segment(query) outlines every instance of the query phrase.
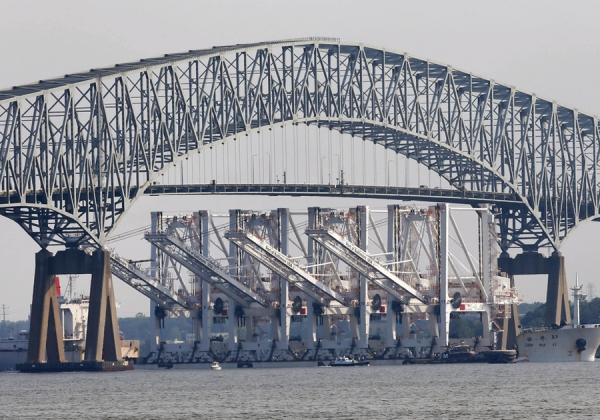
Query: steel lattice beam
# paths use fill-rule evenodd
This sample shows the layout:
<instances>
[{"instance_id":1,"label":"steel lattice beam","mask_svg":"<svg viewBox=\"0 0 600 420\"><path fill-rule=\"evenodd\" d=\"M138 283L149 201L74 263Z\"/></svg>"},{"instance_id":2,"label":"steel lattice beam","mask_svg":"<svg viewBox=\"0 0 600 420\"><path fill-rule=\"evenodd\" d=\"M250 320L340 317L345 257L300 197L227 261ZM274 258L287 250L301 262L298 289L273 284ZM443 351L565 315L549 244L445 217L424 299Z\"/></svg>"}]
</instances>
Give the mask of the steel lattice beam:
<instances>
[{"instance_id":1,"label":"steel lattice beam","mask_svg":"<svg viewBox=\"0 0 600 420\"><path fill-rule=\"evenodd\" d=\"M35 211L38 224L27 231L42 246L87 238L104 245L106 235L138 196L161 174L188 154L213 143L238 137L253 130L290 123L318 124L371 141L417 161L439 174L456 188L485 193L514 194L527 210L518 216L507 215L504 247L558 245L579 221L598 218L600 196L598 174L600 170L598 118L488 79L438 63L362 44L343 44L332 38L307 38L198 50L66 76L0 92L0 212L25 226L34 213L18 212L16 208L46 209L51 216ZM80 226L79 232L67 233L65 225Z\"/></svg>"}]
</instances>

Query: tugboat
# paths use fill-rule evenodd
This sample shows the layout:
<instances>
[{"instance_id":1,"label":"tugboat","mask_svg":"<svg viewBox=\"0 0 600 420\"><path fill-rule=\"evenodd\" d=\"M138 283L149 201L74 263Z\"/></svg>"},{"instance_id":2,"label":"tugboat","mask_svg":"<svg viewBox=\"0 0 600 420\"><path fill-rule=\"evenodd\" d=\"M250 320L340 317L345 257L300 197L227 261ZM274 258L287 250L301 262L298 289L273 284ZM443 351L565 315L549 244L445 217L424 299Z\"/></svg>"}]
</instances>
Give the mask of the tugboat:
<instances>
[{"instance_id":1,"label":"tugboat","mask_svg":"<svg viewBox=\"0 0 600 420\"><path fill-rule=\"evenodd\" d=\"M338 367L361 366L369 366L370 364L369 360L359 361L349 358L346 356L340 356L330 363L331 368L332 367Z\"/></svg>"},{"instance_id":2,"label":"tugboat","mask_svg":"<svg viewBox=\"0 0 600 420\"><path fill-rule=\"evenodd\" d=\"M448 349L441 354L441 363L464 363L479 362L481 361L476 352L471 349L471 347L465 344L459 344L448 348Z\"/></svg>"}]
</instances>

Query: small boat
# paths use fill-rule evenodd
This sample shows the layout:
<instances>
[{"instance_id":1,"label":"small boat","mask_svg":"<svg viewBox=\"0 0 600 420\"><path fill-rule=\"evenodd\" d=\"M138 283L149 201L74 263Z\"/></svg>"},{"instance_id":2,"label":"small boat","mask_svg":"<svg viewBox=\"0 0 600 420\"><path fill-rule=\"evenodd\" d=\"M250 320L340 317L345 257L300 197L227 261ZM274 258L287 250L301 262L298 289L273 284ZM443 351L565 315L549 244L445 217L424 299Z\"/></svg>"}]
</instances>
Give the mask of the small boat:
<instances>
[{"instance_id":1,"label":"small boat","mask_svg":"<svg viewBox=\"0 0 600 420\"><path fill-rule=\"evenodd\" d=\"M220 365L217 361L214 361L211 366L211 369L214 370L220 371L222 369Z\"/></svg>"},{"instance_id":2,"label":"small boat","mask_svg":"<svg viewBox=\"0 0 600 420\"><path fill-rule=\"evenodd\" d=\"M370 362L367 360L363 361L359 361L352 359L351 359L346 356L340 356L330 363L330 366L335 367L361 366L369 366Z\"/></svg>"},{"instance_id":3,"label":"small boat","mask_svg":"<svg viewBox=\"0 0 600 420\"><path fill-rule=\"evenodd\" d=\"M467 363L472 362L483 361L477 357L477 353L470 348L470 346L463 344L458 344L448 348L448 349L441 354L441 361L444 363Z\"/></svg>"}]
</instances>

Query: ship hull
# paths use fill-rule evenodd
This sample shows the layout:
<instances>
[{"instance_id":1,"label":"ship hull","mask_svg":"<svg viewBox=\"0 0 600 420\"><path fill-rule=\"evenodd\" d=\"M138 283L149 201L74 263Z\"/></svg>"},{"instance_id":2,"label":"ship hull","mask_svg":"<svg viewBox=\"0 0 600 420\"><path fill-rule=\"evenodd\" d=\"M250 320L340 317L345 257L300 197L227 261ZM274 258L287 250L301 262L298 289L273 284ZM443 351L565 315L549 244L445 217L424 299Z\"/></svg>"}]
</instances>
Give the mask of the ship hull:
<instances>
[{"instance_id":1,"label":"ship hull","mask_svg":"<svg viewBox=\"0 0 600 420\"><path fill-rule=\"evenodd\" d=\"M569 362L592 361L596 360L595 355L596 351L600 345L600 326L596 325L581 325L576 327L568 326L558 329L553 329L533 331L526 331L517 337L519 359L524 359L533 362ZM580 345L584 342L577 340L585 340L585 346Z\"/></svg>"}]
</instances>

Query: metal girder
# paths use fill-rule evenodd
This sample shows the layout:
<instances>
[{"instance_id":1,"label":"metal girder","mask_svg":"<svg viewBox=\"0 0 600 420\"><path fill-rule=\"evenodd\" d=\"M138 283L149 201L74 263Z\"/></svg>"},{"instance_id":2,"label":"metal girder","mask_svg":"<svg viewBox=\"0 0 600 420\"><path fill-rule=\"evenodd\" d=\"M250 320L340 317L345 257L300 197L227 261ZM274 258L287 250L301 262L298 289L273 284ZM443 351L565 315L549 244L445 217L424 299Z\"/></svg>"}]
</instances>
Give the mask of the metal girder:
<instances>
[{"instance_id":1,"label":"metal girder","mask_svg":"<svg viewBox=\"0 0 600 420\"><path fill-rule=\"evenodd\" d=\"M405 299L407 294L424 303L427 303L422 294L388 270L376 260L360 248L333 231L328 229L306 229L305 233L324 247L330 252L335 255L368 279L396 297Z\"/></svg>"},{"instance_id":2,"label":"metal girder","mask_svg":"<svg viewBox=\"0 0 600 420\"><path fill-rule=\"evenodd\" d=\"M225 237L261 263L299 288L322 305L329 306L330 300L335 300L345 305L348 305L347 299L317 279L293 261L286 257L285 255L251 233L243 231L230 231L225 233Z\"/></svg>"},{"instance_id":3,"label":"metal girder","mask_svg":"<svg viewBox=\"0 0 600 420\"><path fill-rule=\"evenodd\" d=\"M135 264L111 251L111 268L112 274L116 276L132 287L163 307L170 310L183 308L188 310L192 308L178 296L166 288L157 280L153 278L143 271Z\"/></svg>"},{"instance_id":4,"label":"metal girder","mask_svg":"<svg viewBox=\"0 0 600 420\"><path fill-rule=\"evenodd\" d=\"M203 49L99 69L0 91L0 214L10 215L24 227L32 215L14 213L14 207L40 206L64 215L69 224L82 227L77 233L103 245L108 234L131 204L156 178L192 152L221 141L237 138L244 142L244 134L284 124L314 124L363 138L421 163L437 173L457 189L491 193L514 194L526 209L527 217L507 215L505 247L550 245L556 247L580 221L598 218L600 210L600 129L597 118L503 84L444 65L393 51L359 44L344 44L333 38L306 38ZM66 243L61 222L48 229L49 220L43 219L28 232L43 248L51 243Z\"/></svg>"},{"instance_id":5,"label":"metal girder","mask_svg":"<svg viewBox=\"0 0 600 420\"><path fill-rule=\"evenodd\" d=\"M186 268L246 308L252 303L256 303L266 308L267 304L262 297L238 281L233 277L227 273L227 269L209 257L204 256L171 235L163 233L147 233L144 238Z\"/></svg>"}]
</instances>

